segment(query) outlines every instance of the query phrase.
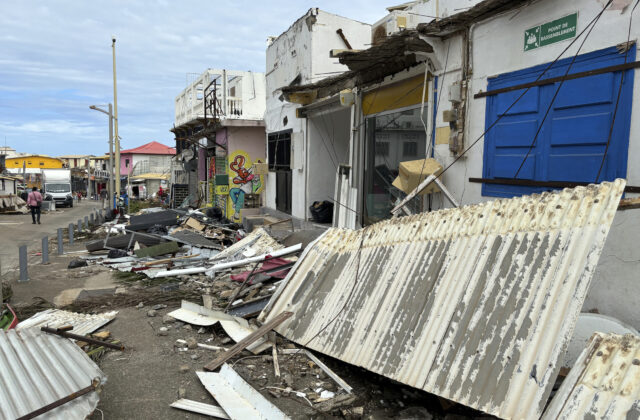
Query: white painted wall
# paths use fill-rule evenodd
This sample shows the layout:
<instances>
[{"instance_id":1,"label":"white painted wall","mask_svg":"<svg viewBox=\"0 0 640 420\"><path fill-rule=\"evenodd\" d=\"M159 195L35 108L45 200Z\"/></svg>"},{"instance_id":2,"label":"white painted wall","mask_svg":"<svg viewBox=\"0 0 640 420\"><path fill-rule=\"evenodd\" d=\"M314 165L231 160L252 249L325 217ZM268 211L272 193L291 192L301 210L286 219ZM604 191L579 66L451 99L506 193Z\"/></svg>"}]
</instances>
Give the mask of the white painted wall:
<instances>
[{"instance_id":1,"label":"white painted wall","mask_svg":"<svg viewBox=\"0 0 640 420\"><path fill-rule=\"evenodd\" d=\"M342 164L348 164L349 156L349 131L351 114L349 108L338 107L336 111L334 107L331 112L324 112L308 117L308 137L309 141L308 160L308 180L309 188L306 203L307 216L311 217L308 209L314 201L332 201L334 195L337 165Z\"/></svg>"},{"instance_id":2,"label":"white painted wall","mask_svg":"<svg viewBox=\"0 0 640 420\"><path fill-rule=\"evenodd\" d=\"M493 76L553 61L571 41L567 40L526 52L523 49L524 30L578 11L578 34L602 8L602 3L596 0L542 0L534 3L519 12L511 12L478 24L472 28L472 39L473 51L471 59L473 74L469 91L470 96L466 122L465 147L478 138L485 130L485 117L486 99L472 99L473 94L487 89L487 78ZM637 303L638 297L637 272L640 267L640 248L634 246L635 240L640 234L640 210L628 210L617 213L593 280L584 310L596 309L601 313L615 317L636 327L640 327L640 307ZM484 144L482 139L442 177L444 182L461 204L470 204L495 199L481 196L481 184L469 183L468 177L482 177ZM623 13L619 10L606 11L581 49L580 54L607 48L626 41L631 6ZM630 185L640 185L640 164L635 157L640 155L640 106L633 106L629 142L627 180ZM451 42L449 60L450 64L446 74L436 124L439 128L449 124L442 122L442 111L451 107L447 99L449 85L460 77L461 42L459 38L445 42L442 47L446 52L447 42ZM438 145L436 149L436 158L446 166L454 160L446 145ZM636 70L634 82L634 104L640 96L640 71ZM435 208L448 207L448 203L438 193L434 197ZM640 25L632 25L631 40L638 40L640 36ZM572 57L580 45L580 39L561 58ZM438 56L442 57L446 53L438 51ZM637 10L634 18L640 18ZM441 82L444 74L439 74Z\"/></svg>"},{"instance_id":3,"label":"white painted wall","mask_svg":"<svg viewBox=\"0 0 640 420\"><path fill-rule=\"evenodd\" d=\"M337 35L336 30L341 28L354 49L366 48L370 40L370 25L328 13L314 8L297 20L288 30L272 41L267 48L266 57L266 101L265 124L266 134L291 129L292 133L292 155L307 157L309 148L306 121L296 117L295 109L300 106L282 101L280 88L288 85L300 74L300 84L311 83L347 70L346 66L339 64L337 59L329 58L330 49L342 49L346 48L341 38ZM307 161L296 162L296 168L292 170L292 216L306 220L308 211L307 207ZM266 187L266 207L275 208L275 173L271 173L267 176Z\"/></svg>"}]
</instances>

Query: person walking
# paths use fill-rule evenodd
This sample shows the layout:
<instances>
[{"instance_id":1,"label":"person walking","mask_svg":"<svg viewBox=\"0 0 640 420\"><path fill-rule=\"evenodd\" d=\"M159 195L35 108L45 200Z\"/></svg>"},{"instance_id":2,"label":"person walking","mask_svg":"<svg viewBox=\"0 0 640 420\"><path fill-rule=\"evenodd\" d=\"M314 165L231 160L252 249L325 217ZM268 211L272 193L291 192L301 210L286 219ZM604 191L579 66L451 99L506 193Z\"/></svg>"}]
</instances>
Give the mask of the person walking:
<instances>
[{"instance_id":1,"label":"person walking","mask_svg":"<svg viewBox=\"0 0 640 420\"><path fill-rule=\"evenodd\" d=\"M33 222L33 224L40 223L41 211L41 204L43 200L42 196L40 192L38 192L37 187L33 187L31 192L28 195L27 204L30 208Z\"/></svg>"}]
</instances>

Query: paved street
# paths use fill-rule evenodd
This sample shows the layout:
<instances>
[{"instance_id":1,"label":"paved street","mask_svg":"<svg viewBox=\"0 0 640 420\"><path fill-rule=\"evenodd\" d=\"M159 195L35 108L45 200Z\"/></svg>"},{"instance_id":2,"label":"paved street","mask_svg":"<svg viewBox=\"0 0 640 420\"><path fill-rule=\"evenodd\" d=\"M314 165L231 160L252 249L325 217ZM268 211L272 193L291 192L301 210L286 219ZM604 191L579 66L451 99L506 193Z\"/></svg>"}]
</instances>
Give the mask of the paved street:
<instances>
[{"instance_id":1,"label":"paved street","mask_svg":"<svg viewBox=\"0 0 640 420\"><path fill-rule=\"evenodd\" d=\"M57 211L49 213L43 213L41 217L41 225L32 224L31 214L16 214L0 215L0 236L2 243L0 250L0 261L2 265L2 274L15 269L18 265L18 250L19 246L26 244L30 253L41 250L41 240L43 236L56 237L58 227L67 227L69 223L76 223L78 219L83 218L90 213L93 208L101 209L101 202L97 201L82 200L79 204L74 202L74 208L62 208Z\"/></svg>"}]
</instances>

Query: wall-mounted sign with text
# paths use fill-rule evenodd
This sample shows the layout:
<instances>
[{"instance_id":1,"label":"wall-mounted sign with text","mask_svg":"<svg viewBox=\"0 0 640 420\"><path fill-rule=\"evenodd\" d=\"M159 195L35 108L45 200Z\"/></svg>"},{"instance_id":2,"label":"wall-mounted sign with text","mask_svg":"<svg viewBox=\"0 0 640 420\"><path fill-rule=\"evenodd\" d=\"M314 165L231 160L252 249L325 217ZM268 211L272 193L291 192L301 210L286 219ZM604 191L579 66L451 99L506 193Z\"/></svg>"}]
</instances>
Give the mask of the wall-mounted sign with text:
<instances>
[{"instance_id":1,"label":"wall-mounted sign with text","mask_svg":"<svg viewBox=\"0 0 640 420\"><path fill-rule=\"evenodd\" d=\"M532 50L544 46L575 37L577 30L577 12L569 15L541 25L525 30L524 35L524 51Z\"/></svg>"}]
</instances>

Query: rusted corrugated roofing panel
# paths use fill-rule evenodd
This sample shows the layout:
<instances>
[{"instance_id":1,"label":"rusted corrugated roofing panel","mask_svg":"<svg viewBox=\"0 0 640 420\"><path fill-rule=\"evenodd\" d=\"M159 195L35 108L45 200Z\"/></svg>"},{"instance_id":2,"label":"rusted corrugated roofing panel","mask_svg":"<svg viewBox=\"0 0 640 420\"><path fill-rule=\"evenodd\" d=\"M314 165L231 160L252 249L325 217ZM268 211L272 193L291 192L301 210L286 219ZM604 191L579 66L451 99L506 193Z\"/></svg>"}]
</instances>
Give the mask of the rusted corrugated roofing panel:
<instances>
[{"instance_id":1,"label":"rusted corrugated roofing panel","mask_svg":"<svg viewBox=\"0 0 640 420\"><path fill-rule=\"evenodd\" d=\"M23 416L91 385L94 379L101 383L106 382L106 377L92 360L75 344L68 339L54 335L46 334L34 329L28 329L20 331L11 330L7 332L0 330L0 419L13 419ZM90 392L48 412L38 418L69 420L86 418L95 408L99 400L97 392Z\"/></svg>"},{"instance_id":2,"label":"rusted corrugated roofing panel","mask_svg":"<svg viewBox=\"0 0 640 420\"><path fill-rule=\"evenodd\" d=\"M265 317L270 318L284 311L292 311L296 314L277 328L278 332L300 344L396 380L503 418L536 418L540 416L560 366L561 357L571 335L625 185L624 179L609 183L511 199L497 200L476 205L389 220L358 231L331 229L312 246L308 247L273 300Z\"/></svg>"},{"instance_id":3,"label":"rusted corrugated roofing panel","mask_svg":"<svg viewBox=\"0 0 640 420\"><path fill-rule=\"evenodd\" d=\"M623 419L640 418L640 338L631 334L625 335L595 333L587 347L583 352L562 384L545 413L544 419Z\"/></svg>"}]
</instances>

